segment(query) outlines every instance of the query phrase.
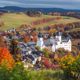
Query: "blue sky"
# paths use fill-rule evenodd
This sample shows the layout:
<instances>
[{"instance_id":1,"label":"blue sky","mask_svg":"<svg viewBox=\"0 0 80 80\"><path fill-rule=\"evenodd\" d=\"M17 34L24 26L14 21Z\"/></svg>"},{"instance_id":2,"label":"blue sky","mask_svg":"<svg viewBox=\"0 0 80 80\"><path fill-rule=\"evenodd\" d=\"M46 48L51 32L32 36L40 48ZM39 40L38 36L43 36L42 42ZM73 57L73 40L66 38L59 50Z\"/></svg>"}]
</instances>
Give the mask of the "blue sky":
<instances>
[{"instance_id":1,"label":"blue sky","mask_svg":"<svg viewBox=\"0 0 80 80\"><path fill-rule=\"evenodd\" d=\"M15 6L24 7L29 8L27 7L34 8L32 7L36 8L34 7L41 8L59 8L72 9L80 9L80 0L0 0L0 7L9 6Z\"/></svg>"}]
</instances>

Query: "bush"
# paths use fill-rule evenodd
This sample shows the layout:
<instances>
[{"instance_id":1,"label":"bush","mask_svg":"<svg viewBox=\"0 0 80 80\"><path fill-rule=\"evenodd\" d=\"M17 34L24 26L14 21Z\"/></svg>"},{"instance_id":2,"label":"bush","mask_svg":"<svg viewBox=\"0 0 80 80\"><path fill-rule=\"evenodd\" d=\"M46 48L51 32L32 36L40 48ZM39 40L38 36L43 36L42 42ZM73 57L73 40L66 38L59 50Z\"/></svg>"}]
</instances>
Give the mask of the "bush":
<instances>
[{"instance_id":1,"label":"bush","mask_svg":"<svg viewBox=\"0 0 80 80\"><path fill-rule=\"evenodd\" d=\"M64 76L65 80L68 78L68 80L79 80L80 78L80 54L76 56L74 56L70 53L69 53L63 57L59 59L59 63L61 67L61 68L64 72Z\"/></svg>"},{"instance_id":2,"label":"bush","mask_svg":"<svg viewBox=\"0 0 80 80\"><path fill-rule=\"evenodd\" d=\"M0 80L29 80L27 76L27 71L25 71L23 66L21 65L16 65L13 69L9 69L5 67L1 66L0 69Z\"/></svg>"},{"instance_id":3,"label":"bush","mask_svg":"<svg viewBox=\"0 0 80 80\"><path fill-rule=\"evenodd\" d=\"M43 51L45 57L49 58L49 56L52 52L46 48L44 48Z\"/></svg>"},{"instance_id":4,"label":"bush","mask_svg":"<svg viewBox=\"0 0 80 80\"><path fill-rule=\"evenodd\" d=\"M32 70L28 70L24 69L23 64L16 64L16 66L12 69L8 69L5 67L1 67L0 65L0 80L63 80L61 79L63 76L62 77L63 73L61 70L55 71L57 70L52 71L54 70L38 70L40 71Z\"/></svg>"}]
</instances>

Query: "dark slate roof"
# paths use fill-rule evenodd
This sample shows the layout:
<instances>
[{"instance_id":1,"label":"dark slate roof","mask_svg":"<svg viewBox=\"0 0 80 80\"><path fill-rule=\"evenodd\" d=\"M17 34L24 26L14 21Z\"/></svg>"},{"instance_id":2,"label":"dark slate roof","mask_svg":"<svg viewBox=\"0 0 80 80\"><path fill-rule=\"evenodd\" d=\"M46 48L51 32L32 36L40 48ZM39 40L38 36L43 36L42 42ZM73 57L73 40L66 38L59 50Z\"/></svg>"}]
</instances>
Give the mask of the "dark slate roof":
<instances>
[{"instance_id":1,"label":"dark slate roof","mask_svg":"<svg viewBox=\"0 0 80 80\"><path fill-rule=\"evenodd\" d=\"M27 44L23 42L20 42L18 46L21 47L26 48L27 46Z\"/></svg>"},{"instance_id":2,"label":"dark slate roof","mask_svg":"<svg viewBox=\"0 0 80 80\"><path fill-rule=\"evenodd\" d=\"M35 58L31 55L27 55L27 57L31 59L33 62L34 59Z\"/></svg>"},{"instance_id":3,"label":"dark slate roof","mask_svg":"<svg viewBox=\"0 0 80 80\"><path fill-rule=\"evenodd\" d=\"M68 34L64 35L62 35L62 42L68 42L71 38L72 37Z\"/></svg>"},{"instance_id":4,"label":"dark slate roof","mask_svg":"<svg viewBox=\"0 0 80 80\"><path fill-rule=\"evenodd\" d=\"M30 46L35 46L37 44L34 42L28 42L27 45Z\"/></svg>"},{"instance_id":5,"label":"dark slate roof","mask_svg":"<svg viewBox=\"0 0 80 80\"><path fill-rule=\"evenodd\" d=\"M44 41L45 46L50 46L51 44L50 40L48 39Z\"/></svg>"},{"instance_id":6,"label":"dark slate roof","mask_svg":"<svg viewBox=\"0 0 80 80\"><path fill-rule=\"evenodd\" d=\"M71 36L69 34L60 32L58 32L54 35L57 36L62 36L62 42L68 42L71 38Z\"/></svg>"},{"instance_id":7,"label":"dark slate roof","mask_svg":"<svg viewBox=\"0 0 80 80\"><path fill-rule=\"evenodd\" d=\"M39 39L41 37L43 37L43 35L44 34L40 33L38 35Z\"/></svg>"},{"instance_id":8,"label":"dark slate roof","mask_svg":"<svg viewBox=\"0 0 80 80\"><path fill-rule=\"evenodd\" d=\"M42 54L42 52L40 51L32 51L33 56L35 53L37 56L41 56Z\"/></svg>"},{"instance_id":9,"label":"dark slate roof","mask_svg":"<svg viewBox=\"0 0 80 80\"><path fill-rule=\"evenodd\" d=\"M62 42L68 42L69 40L69 38L65 38L67 39L62 39Z\"/></svg>"},{"instance_id":10,"label":"dark slate roof","mask_svg":"<svg viewBox=\"0 0 80 80\"><path fill-rule=\"evenodd\" d=\"M62 32L56 32L55 35L57 36L61 36L62 34Z\"/></svg>"},{"instance_id":11,"label":"dark slate roof","mask_svg":"<svg viewBox=\"0 0 80 80\"><path fill-rule=\"evenodd\" d=\"M53 44L54 43L54 39L50 39L52 38L45 40L44 42L45 46L49 46Z\"/></svg>"}]
</instances>

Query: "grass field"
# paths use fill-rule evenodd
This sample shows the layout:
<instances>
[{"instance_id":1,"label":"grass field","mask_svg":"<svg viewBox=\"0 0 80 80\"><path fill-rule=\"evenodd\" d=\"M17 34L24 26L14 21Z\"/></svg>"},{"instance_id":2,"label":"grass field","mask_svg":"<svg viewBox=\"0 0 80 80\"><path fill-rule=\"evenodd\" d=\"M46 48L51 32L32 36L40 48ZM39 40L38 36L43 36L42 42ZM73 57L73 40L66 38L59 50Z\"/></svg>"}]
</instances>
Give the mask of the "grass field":
<instances>
[{"instance_id":1,"label":"grass field","mask_svg":"<svg viewBox=\"0 0 80 80\"><path fill-rule=\"evenodd\" d=\"M0 21L3 21L4 22L4 26L0 27L0 30L6 30L14 27L15 28L19 27L21 24L31 24L31 22L43 19L44 18L54 18L58 16L43 15L40 17L30 17L22 13L18 14L14 13L8 13L4 14L4 15L0 17ZM75 18L69 17L63 17L62 15L62 19L48 22L46 23L40 24L36 26L33 27L42 27L50 25L62 23L66 24L67 23L76 22L80 21L80 20Z\"/></svg>"}]
</instances>

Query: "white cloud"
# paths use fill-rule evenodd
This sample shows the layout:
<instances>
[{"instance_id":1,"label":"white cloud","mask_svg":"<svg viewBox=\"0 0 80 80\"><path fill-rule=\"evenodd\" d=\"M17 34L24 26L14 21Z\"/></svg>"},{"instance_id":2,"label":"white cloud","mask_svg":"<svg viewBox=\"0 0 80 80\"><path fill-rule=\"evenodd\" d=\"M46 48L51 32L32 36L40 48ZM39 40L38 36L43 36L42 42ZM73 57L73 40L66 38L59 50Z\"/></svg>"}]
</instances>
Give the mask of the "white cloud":
<instances>
[{"instance_id":1,"label":"white cloud","mask_svg":"<svg viewBox=\"0 0 80 80\"><path fill-rule=\"evenodd\" d=\"M69 8L74 9L80 9L80 0L0 0L0 6L14 6L27 7L55 7L64 8L68 8L71 9Z\"/></svg>"}]
</instances>

